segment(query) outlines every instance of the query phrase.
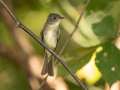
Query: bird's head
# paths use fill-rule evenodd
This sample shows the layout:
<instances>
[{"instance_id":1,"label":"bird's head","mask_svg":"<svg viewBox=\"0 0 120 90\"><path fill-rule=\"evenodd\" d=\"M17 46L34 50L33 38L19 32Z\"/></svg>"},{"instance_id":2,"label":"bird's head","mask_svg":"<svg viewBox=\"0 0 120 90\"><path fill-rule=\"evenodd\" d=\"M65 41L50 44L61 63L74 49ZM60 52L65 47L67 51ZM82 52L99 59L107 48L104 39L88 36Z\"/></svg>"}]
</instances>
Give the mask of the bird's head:
<instances>
[{"instance_id":1,"label":"bird's head","mask_svg":"<svg viewBox=\"0 0 120 90\"><path fill-rule=\"evenodd\" d=\"M48 16L48 18L47 23L52 24L59 24L62 19L63 19L65 18L56 13L50 13Z\"/></svg>"}]
</instances>

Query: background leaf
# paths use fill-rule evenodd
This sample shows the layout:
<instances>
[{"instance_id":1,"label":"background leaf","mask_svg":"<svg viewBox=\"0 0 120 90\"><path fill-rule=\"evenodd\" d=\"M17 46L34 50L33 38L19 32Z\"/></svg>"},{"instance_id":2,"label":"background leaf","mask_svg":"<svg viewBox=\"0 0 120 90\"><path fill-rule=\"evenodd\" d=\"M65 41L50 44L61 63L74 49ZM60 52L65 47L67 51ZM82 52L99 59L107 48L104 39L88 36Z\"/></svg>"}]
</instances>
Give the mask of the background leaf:
<instances>
[{"instance_id":1,"label":"background leaf","mask_svg":"<svg viewBox=\"0 0 120 90\"><path fill-rule=\"evenodd\" d=\"M120 51L114 46L115 45L110 42L108 42L104 44L103 47L103 51L102 51L99 53L97 55L96 59L97 59L96 63L100 70L103 76L104 80L110 83L111 84L116 81L119 80L120 80L120 71L119 73L120 67L120 62L119 64L120 56Z\"/></svg>"},{"instance_id":2,"label":"background leaf","mask_svg":"<svg viewBox=\"0 0 120 90\"><path fill-rule=\"evenodd\" d=\"M92 25L94 33L101 39L106 39L104 40L115 37L117 32L117 29L115 29L115 24L114 20L112 16L108 16L104 17L101 21L102 22L97 23Z\"/></svg>"}]
</instances>

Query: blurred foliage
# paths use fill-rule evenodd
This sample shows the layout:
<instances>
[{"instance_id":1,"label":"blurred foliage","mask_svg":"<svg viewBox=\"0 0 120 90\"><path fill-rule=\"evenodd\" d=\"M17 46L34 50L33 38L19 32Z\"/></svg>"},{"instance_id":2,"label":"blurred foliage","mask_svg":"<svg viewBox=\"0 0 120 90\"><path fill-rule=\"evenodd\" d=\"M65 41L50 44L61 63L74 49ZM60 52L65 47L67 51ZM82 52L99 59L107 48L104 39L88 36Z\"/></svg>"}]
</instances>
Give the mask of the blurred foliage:
<instances>
[{"instance_id":1,"label":"blurred foliage","mask_svg":"<svg viewBox=\"0 0 120 90\"><path fill-rule=\"evenodd\" d=\"M65 58L66 62L70 68L72 70L75 72L87 63L95 50L97 46L98 46L102 44L103 46L103 51L97 55L97 60L99 60L99 64L98 62L97 65L103 75L102 79L111 83L115 81L116 80L120 79L119 71L119 61L120 57L119 52L114 46L109 43L105 43L109 41L112 42L114 38L115 38L117 33L117 29L120 19L120 9L119 11L120 5L120 0L91 0L86 10L84 15L81 20L79 27L75 34L73 36L71 41L65 50L64 54L63 52L63 57ZM47 17L49 13L54 12L59 13L65 17L65 18L61 24L61 39L60 39L58 51L60 50L66 40L67 40L68 36L72 31L75 25L81 11L81 9L85 0L12 0L13 8L17 17L27 26L34 32L39 36ZM6 60L2 58L0 60L0 79L2 79L0 83L0 90L17 90L27 90L27 83L24 75L22 71L7 60ZM0 37L1 35L0 42L10 45L14 44L13 43L12 39L10 36L6 28L3 24L1 17L0 19ZM76 83L70 81L73 81L67 72L65 70L61 65L58 65L58 71L59 75L63 75L68 81L70 88L70 90L79 90L75 84ZM43 55L43 50L35 41L30 38L31 42L32 42L33 46L38 54ZM110 70L115 64L116 68L114 72ZM108 52L107 57L104 57L104 52ZM7 81L5 81L7 78L10 79L10 83ZM101 85L100 83L96 88ZM6 84L10 86L6 87ZM99 89L93 89L96 90L101 90ZM5 72L5 76L3 75Z\"/></svg>"},{"instance_id":2,"label":"blurred foliage","mask_svg":"<svg viewBox=\"0 0 120 90\"><path fill-rule=\"evenodd\" d=\"M98 66L103 75L103 77L105 80L111 84L118 80L120 80L120 71L119 73L120 65L119 61L120 57L120 51L115 47L113 43L109 42L108 42L103 45L102 46L103 50L99 53L97 55L96 61L97 59L96 63Z\"/></svg>"},{"instance_id":3,"label":"blurred foliage","mask_svg":"<svg viewBox=\"0 0 120 90\"><path fill-rule=\"evenodd\" d=\"M11 62L8 60L4 59L0 57L0 82L1 80L0 85L0 90L29 90L28 84L29 84L27 81L27 77L24 73L24 71L19 68L21 67L18 67L15 63Z\"/></svg>"},{"instance_id":4,"label":"blurred foliage","mask_svg":"<svg viewBox=\"0 0 120 90\"><path fill-rule=\"evenodd\" d=\"M1 34L0 32L1 39L0 37L0 42L2 42L9 45L12 45L13 41L9 34L9 32L5 29L8 29L4 27L6 26L1 22L0 23L0 30Z\"/></svg>"},{"instance_id":5,"label":"blurred foliage","mask_svg":"<svg viewBox=\"0 0 120 90\"><path fill-rule=\"evenodd\" d=\"M108 17L103 18L103 20L99 23L93 25L93 30L95 34L99 37L101 38L99 39L105 39L106 41L106 37L108 39L113 37L114 38L117 34L117 29L115 29L115 24L114 19L110 16L106 16Z\"/></svg>"}]
</instances>

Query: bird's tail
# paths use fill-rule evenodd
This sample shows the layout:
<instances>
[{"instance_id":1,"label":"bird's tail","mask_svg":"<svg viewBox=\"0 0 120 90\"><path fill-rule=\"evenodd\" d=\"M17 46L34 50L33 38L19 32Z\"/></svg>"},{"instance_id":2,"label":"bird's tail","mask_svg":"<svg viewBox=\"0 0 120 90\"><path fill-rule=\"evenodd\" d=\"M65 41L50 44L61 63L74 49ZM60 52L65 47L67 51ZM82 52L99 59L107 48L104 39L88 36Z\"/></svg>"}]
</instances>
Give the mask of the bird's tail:
<instances>
[{"instance_id":1,"label":"bird's tail","mask_svg":"<svg viewBox=\"0 0 120 90\"><path fill-rule=\"evenodd\" d=\"M52 55L48 63L48 75L53 76L54 74L53 65L53 61L54 57Z\"/></svg>"},{"instance_id":2,"label":"bird's tail","mask_svg":"<svg viewBox=\"0 0 120 90\"><path fill-rule=\"evenodd\" d=\"M50 57L46 52L45 56L44 60L45 58L44 62L41 74L43 75L48 74L49 76L53 76L54 75L53 66L53 61L54 57L50 55Z\"/></svg>"},{"instance_id":3,"label":"bird's tail","mask_svg":"<svg viewBox=\"0 0 120 90\"><path fill-rule=\"evenodd\" d=\"M44 64L43 65L41 74L43 75L47 74L48 68L48 57L47 53L45 53L44 60Z\"/></svg>"}]
</instances>

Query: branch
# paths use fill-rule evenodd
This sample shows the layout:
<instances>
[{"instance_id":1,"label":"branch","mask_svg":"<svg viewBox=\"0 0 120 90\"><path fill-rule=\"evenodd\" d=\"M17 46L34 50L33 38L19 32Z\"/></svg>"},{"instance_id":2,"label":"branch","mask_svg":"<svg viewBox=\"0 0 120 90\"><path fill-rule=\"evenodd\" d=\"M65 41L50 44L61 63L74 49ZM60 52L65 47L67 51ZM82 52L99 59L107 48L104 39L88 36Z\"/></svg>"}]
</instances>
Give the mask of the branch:
<instances>
[{"instance_id":1,"label":"branch","mask_svg":"<svg viewBox=\"0 0 120 90\"><path fill-rule=\"evenodd\" d=\"M74 79L75 81L76 79L76 81L80 87L81 87L85 90L88 90L86 86L85 87L84 83L79 80L76 75L73 74L73 73L68 67L65 63L64 61L66 60L63 59L52 50L48 48L45 44L45 43L42 42L42 40L40 40L40 38L33 33L30 29L25 26L18 20L17 19L15 16L7 6L2 0L0 0L1 5L2 5L9 14L13 20L16 24L16 27L22 28L20 29L23 30L28 34L40 44L40 45L51 53L64 67L71 75Z\"/></svg>"}]
</instances>

